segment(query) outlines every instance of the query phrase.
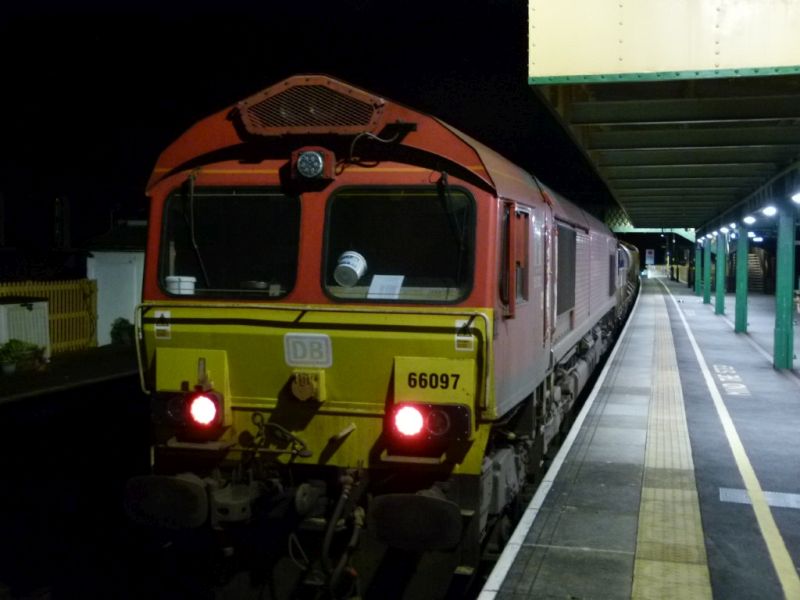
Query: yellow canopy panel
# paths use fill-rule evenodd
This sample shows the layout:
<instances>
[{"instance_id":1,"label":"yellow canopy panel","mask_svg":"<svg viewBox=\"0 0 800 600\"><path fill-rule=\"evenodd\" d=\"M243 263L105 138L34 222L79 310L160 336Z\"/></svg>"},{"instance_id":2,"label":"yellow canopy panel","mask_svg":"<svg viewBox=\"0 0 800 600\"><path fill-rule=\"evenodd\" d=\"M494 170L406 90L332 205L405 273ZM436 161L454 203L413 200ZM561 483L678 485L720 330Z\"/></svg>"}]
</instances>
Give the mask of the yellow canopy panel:
<instances>
[{"instance_id":1,"label":"yellow canopy panel","mask_svg":"<svg viewBox=\"0 0 800 600\"><path fill-rule=\"evenodd\" d=\"M541 83L701 78L800 73L800 2L782 0L529 0L529 82Z\"/></svg>"}]
</instances>

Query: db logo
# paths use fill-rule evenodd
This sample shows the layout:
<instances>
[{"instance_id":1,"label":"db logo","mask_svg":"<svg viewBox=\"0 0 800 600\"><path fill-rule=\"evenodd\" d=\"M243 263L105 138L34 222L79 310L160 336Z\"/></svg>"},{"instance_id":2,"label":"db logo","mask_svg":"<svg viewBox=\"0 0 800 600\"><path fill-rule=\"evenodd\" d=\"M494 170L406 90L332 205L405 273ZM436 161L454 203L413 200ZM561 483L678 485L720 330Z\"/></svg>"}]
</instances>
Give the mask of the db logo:
<instances>
[{"instance_id":1,"label":"db logo","mask_svg":"<svg viewBox=\"0 0 800 600\"><path fill-rule=\"evenodd\" d=\"M297 334L291 333L284 336L285 361L288 366L299 367L305 366L322 367L330 367L332 363L332 352L331 341L328 335L322 334Z\"/></svg>"}]
</instances>

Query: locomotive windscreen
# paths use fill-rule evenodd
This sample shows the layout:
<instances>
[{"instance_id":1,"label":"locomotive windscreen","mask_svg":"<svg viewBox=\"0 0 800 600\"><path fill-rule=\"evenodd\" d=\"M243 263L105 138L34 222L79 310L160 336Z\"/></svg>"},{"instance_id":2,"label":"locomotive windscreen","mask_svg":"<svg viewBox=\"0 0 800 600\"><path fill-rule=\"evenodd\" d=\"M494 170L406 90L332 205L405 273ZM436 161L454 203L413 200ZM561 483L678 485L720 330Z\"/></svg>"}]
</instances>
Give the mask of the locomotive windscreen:
<instances>
[{"instance_id":1,"label":"locomotive windscreen","mask_svg":"<svg viewBox=\"0 0 800 600\"><path fill-rule=\"evenodd\" d=\"M300 218L300 200L266 188L190 188L186 186L171 194L166 203L160 271L162 287L169 293L219 297L284 296L293 288L296 276Z\"/></svg>"},{"instance_id":2,"label":"locomotive windscreen","mask_svg":"<svg viewBox=\"0 0 800 600\"><path fill-rule=\"evenodd\" d=\"M329 201L325 269L326 290L333 297L352 300L387 301L455 302L465 297L471 288L474 257L474 201L465 191L448 187L432 187L428 188L348 188L335 192ZM346 281L336 275L341 272L343 261L353 261L353 281Z\"/></svg>"}]
</instances>

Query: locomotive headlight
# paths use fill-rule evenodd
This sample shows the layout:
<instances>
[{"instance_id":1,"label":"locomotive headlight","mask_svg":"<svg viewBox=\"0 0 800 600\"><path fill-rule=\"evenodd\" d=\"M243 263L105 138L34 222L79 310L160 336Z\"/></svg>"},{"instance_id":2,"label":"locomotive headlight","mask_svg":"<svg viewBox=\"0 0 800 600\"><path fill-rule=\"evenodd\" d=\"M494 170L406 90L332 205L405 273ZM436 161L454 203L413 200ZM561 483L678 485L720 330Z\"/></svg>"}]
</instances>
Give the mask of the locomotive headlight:
<instances>
[{"instance_id":1,"label":"locomotive headlight","mask_svg":"<svg viewBox=\"0 0 800 600\"><path fill-rule=\"evenodd\" d=\"M323 173L325 164L322 153L315 151L303 151L298 156L296 165L298 173L305 177L310 179L319 177Z\"/></svg>"},{"instance_id":2,"label":"locomotive headlight","mask_svg":"<svg viewBox=\"0 0 800 600\"><path fill-rule=\"evenodd\" d=\"M433 409L429 413L426 420L426 426L429 433L434 436L439 437L446 435L450 431L451 421L449 415L445 410Z\"/></svg>"},{"instance_id":3,"label":"locomotive headlight","mask_svg":"<svg viewBox=\"0 0 800 600\"><path fill-rule=\"evenodd\" d=\"M185 410L186 400L184 396L180 395L181 396L171 396L166 402L166 416L174 423L183 423L185 419Z\"/></svg>"},{"instance_id":4,"label":"locomotive headlight","mask_svg":"<svg viewBox=\"0 0 800 600\"><path fill-rule=\"evenodd\" d=\"M292 178L305 180L310 183L323 182L335 179L335 169L336 161L333 152L323 147L313 146L306 146L294 150L291 155L291 174Z\"/></svg>"}]
</instances>

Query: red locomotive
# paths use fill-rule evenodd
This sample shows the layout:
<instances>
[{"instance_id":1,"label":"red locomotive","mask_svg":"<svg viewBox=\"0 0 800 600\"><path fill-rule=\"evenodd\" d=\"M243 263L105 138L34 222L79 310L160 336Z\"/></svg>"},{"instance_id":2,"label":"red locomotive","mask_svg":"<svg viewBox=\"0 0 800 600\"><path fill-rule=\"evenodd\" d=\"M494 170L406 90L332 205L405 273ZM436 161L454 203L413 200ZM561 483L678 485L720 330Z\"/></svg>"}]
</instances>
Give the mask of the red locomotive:
<instances>
[{"instance_id":1,"label":"red locomotive","mask_svg":"<svg viewBox=\"0 0 800 600\"><path fill-rule=\"evenodd\" d=\"M127 506L131 518L175 531L208 528L224 535L226 547L236 548L243 531L285 541L286 552L269 567L294 573L293 585L316 585L343 597L374 575L393 548L430 558L445 575L474 573L495 524L511 512L524 482L538 474L549 445L569 419L573 403L612 340L636 291L638 255L618 242L607 227L493 151L437 119L327 76L294 76L199 122L163 151L148 183L151 211L143 300L136 320L142 384L151 399L155 428L153 474L129 482ZM435 597L434 586L405 581L407 597Z\"/></svg>"}]
</instances>

